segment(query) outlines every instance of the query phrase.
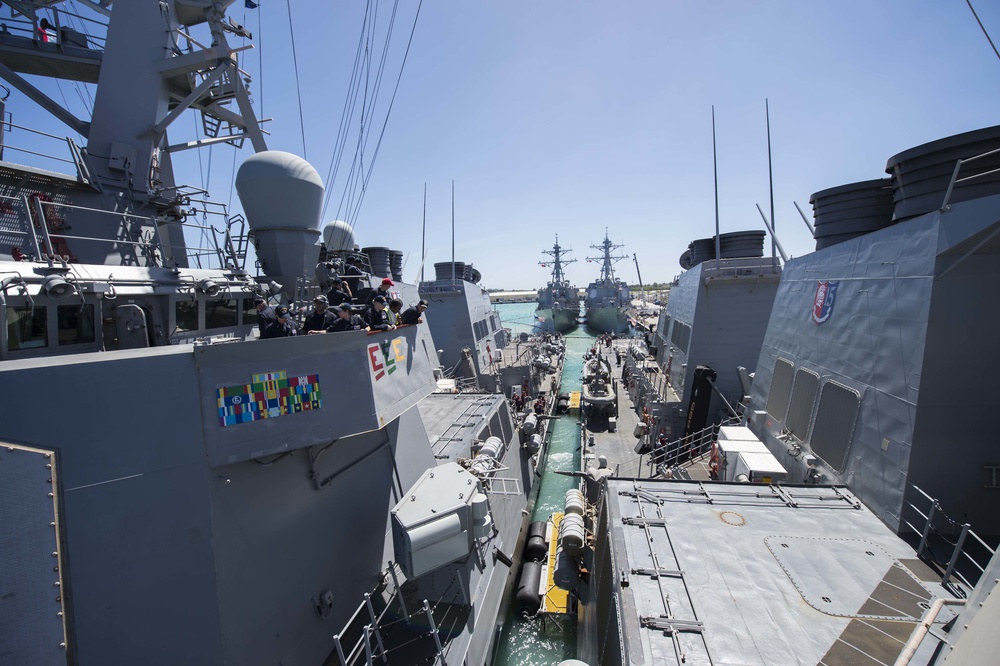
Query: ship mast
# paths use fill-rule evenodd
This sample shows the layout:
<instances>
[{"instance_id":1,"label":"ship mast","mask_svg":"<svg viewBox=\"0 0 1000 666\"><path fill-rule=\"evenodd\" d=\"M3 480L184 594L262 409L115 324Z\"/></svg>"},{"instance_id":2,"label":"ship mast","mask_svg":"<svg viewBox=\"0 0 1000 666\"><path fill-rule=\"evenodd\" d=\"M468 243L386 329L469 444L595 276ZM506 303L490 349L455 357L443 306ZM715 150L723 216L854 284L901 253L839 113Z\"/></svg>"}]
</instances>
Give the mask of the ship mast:
<instances>
[{"instance_id":1,"label":"ship mast","mask_svg":"<svg viewBox=\"0 0 1000 666\"><path fill-rule=\"evenodd\" d=\"M553 267L551 275L551 284L560 284L565 281L565 277L563 273L563 265L567 265L576 261L575 259L564 260L561 258L572 250L563 250L558 241L558 235L556 235L556 240L552 250L543 250L542 253L553 257ZM545 263L539 262L540 266L545 267Z\"/></svg>"},{"instance_id":2,"label":"ship mast","mask_svg":"<svg viewBox=\"0 0 1000 666\"><path fill-rule=\"evenodd\" d=\"M602 266L599 280L603 282L615 282L615 277L613 269L613 264L621 260L630 258L626 256L615 256L611 254L612 251L625 246L618 244L614 244L609 240L606 229L605 237L601 245L591 245L591 249L602 250L603 256L599 257L587 257L588 261L602 261Z\"/></svg>"}]
</instances>

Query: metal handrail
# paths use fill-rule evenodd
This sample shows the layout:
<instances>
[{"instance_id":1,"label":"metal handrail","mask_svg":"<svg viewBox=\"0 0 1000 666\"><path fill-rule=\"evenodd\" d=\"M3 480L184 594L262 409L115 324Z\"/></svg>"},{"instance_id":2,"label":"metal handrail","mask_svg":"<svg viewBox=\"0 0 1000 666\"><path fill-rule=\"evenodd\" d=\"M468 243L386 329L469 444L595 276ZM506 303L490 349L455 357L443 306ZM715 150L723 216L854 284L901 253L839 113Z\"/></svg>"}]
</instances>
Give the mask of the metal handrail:
<instances>
[{"instance_id":1,"label":"metal handrail","mask_svg":"<svg viewBox=\"0 0 1000 666\"><path fill-rule=\"evenodd\" d=\"M963 165L994 154L1000 153L1000 149L995 149L970 158L958 159L947 189L945 194L944 199L939 211L946 211L955 185L961 183L985 176L1000 173L1000 168L973 175L958 180L958 175Z\"/></svg>"},{"instance_id":2,"label":"metal handrail","mask_svg":"<svg viewBox=\"0 0 1000 666\"><path fill-rule=\"evenodd\" d=\"M959 529L959 534L952 546L952 552L947 562L941 584L946 587L953 576L971 590L986 569L968 552L967 541L970 536L987 552L987 559L992 558L996 551L973 531L968 523L959 524L944 513L939 501L914 484L908 485L930 502L930 507L926 514L912 502L906 500L905 505L925 521L923 527L919 528L901 516L901 523L912 530L920 539L917 548L917 556L923 558L925 551L931 556L928 543L932 531L941 534L933 524L939 517L951 527ZM978 573L974 576L977 581L971 581L957 569L959 562L963 557Z\"/></svg>"},{"instance_id":3,"label":"metal handrail","mask_svg":"<svg viewBox=\"0 0 1000 666\"><path fill-rule=\"evenodd\" d=\"M435 622L433 608L427 599L423 600L422 605L410 616L403 600L396 572L397 565L393 562L389 562L389 568L372 592L365 593L362 601L344 624L341 631L333 635L335 649L341 666L347 666L355 663L364 656L364 663L371 666L378 660L384 663L389 663L388 653L392 650L386 648L383 638L384 621L394 600L399 601L405 620L422 613L426 616L430 629L425 636L431 636L435 643L437 661L443 666L447 666L444 654L444 648L437 628L440 622ZM388 601L380 612L376 614L372 601L373 593L382 585L388 583L390 576L393 583L394 589ZM342 639L359 619L366 614L368 622L360 629L360 637L351 645L346 647ZM374 636L378 650L373 650L372 641ZM391 624L400 620L394 620Z\"/></svg>"}]
</instances>

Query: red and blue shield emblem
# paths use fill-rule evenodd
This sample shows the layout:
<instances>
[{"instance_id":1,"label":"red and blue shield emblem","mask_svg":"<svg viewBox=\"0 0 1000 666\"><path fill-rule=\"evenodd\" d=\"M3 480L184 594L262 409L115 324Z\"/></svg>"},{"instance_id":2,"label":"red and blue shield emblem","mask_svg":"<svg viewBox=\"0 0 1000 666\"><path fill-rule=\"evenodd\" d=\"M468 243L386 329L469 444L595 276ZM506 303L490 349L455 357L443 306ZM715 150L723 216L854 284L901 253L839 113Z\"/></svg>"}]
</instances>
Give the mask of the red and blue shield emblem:
<instances>
[{"instance_id":1,"label":"red and blue shield emblem","mask_svg":"<svg viewBox=\"0 0 1000 666\"><path fill-rule=\"evenodd\" d=\"M839 284L839 281L820 281L818 284L812 309L812 319L818 325L825 323L831 316Z\"/></svg>"}]
</instances>

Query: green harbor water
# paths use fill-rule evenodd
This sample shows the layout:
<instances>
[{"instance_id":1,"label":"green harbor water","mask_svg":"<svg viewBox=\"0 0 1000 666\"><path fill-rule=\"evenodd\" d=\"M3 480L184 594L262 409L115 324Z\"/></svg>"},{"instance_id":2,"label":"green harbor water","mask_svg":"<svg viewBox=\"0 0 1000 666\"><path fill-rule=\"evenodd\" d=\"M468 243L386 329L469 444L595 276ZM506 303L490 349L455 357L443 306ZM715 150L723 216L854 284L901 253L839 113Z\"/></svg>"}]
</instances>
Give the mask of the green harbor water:
<instances>
[{"instance_id":1,"label":"green harbor water","mask_svg":"<svg viewBox=\"0 0 1000 666\"><path fill-rule=\"evenodd\" d=\"M576 653L576 630L575 617L562 618L561 627L552 622L544 624L538 619L525 620L516 614L513 603L504 625L495 662L496 666L552 666L564 660L574 658ZM556 474L555 470L574 471L580 468L580 426L577 416L563 415L551 425L547 453L540 489L531 518L531 522L546 520L552 513L563 510L566 490L578 486L578 479ZM563 336L567 346L562 381L562 392L580 390L584 352L593 344L595 337L582 326ZM531 332L534 322L534 303L520 304L498 304L496 308L500 314L503 326L512 330L515 335L523 331Z\"/></svg>"}]
</instances>

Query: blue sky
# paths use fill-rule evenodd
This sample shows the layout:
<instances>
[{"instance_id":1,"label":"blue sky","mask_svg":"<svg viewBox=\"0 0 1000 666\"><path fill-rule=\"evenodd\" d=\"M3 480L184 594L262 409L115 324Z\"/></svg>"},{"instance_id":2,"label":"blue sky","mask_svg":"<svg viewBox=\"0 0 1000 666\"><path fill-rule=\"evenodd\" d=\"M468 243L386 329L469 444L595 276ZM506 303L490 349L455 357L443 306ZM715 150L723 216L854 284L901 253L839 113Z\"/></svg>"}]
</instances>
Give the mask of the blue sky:
<instances>
[{"instance_id":1,"label":"blue sky","mask_svg":"<svg viewBox=\"0 0 1000 666\"><path fill-rule=\"evenodd\" d=\"M428 268L451 257L451 180L456 188L456 259L478 266L487 287L537 288L548 275L537 263L556 236L580 261L567 269L568 278L582 286L597 275L597 265L583 262L608 229L611 239L638 257L644 282L668 281L680 272L678 258L690 241L714 234L711 108L716 107L721 232L763 228L754 204L769 205L764 99L770 102L777 233L790 255L810 252L814 245L792 202L810 212L810 193L846 183L882 177L888 157L924 142L998 123L1000 64L963 0L856 0L673 2L464 1L428 0L423 5L408 60L356 226L358 243L406 251L405 277L411 282L419 269L423 188L427 183ZM365 8L361 1L296 0L291 6L302 95L307 158L326 178ZM241 61L255 80L252 87L260 115L271 118L269 147L303 154L285 0L260 0L260 9L245 12L239 1L229 13L253 32L259 46ZM388 102L417 3L401 1L379 104ZM215 147L210 185L216 199L230 199L232 148ZM994 39L1000 38L1000 3L973 2ZM198 184L203 177L189 162L178 180ZM616 269L628 282L636 282L635 265L623 261ZM379 2L380 34L393 5ZM333 220L339 193L326 217Z\"/></svg>"}]
</instances>

